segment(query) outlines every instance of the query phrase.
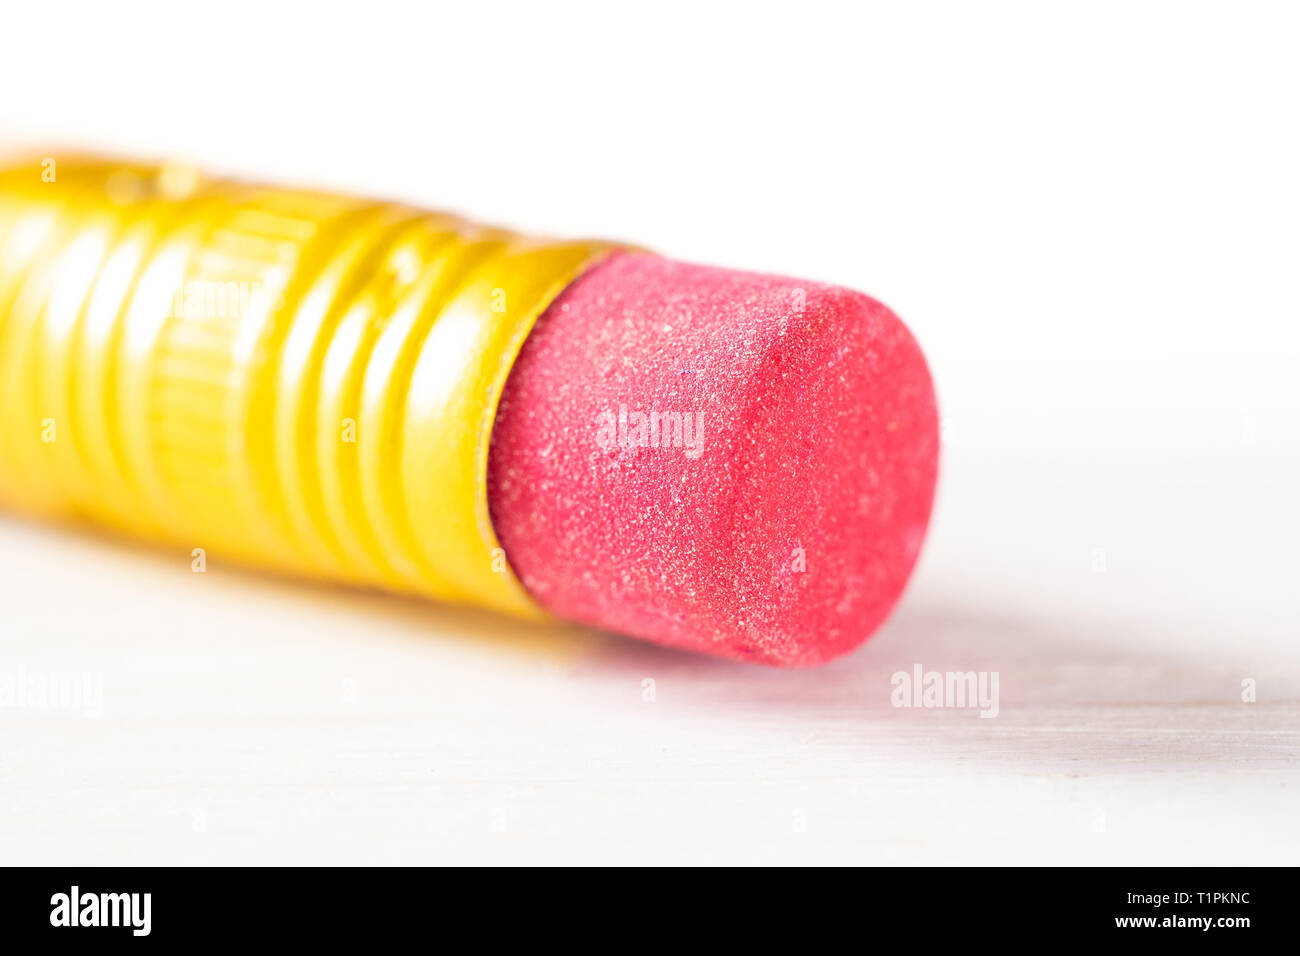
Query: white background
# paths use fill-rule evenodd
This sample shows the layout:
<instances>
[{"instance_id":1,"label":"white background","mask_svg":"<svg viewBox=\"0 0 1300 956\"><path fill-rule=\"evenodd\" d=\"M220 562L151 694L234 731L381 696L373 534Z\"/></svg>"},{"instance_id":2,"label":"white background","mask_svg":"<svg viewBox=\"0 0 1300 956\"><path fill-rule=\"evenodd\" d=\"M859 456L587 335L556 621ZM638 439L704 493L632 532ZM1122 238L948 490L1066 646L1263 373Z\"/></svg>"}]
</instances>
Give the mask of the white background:
<instances>
[{"instance_id":1,"label":"white background","mask_svg":"<svg viewBox=\"0 0 1300 956\"><path fill-rule=\"evenodd\" d=\"M886 300L914 329L932 363L946 425L940 497L923 561L895 618L861 651L817 671L779 672L701 659L569 628L527 626L474 613L263 578L220 566L192 575L188 558L0 517L0 670L87 670L104 674L103 715L0 709L0 861L19 863L426 862L1296 863L1300 853L1300 667L1296 656L1300 522L1300 22L1294 5L1255 3L739 4L307 5L231 4L10 3L0 21L0 146L55 155L66 146L193 159L215 170L399 197L538 232L626 238L680 258L831 280ZM1000 673L1001 714L892 709L889 675L914 666ZM1256 680L1257 703L1240 701L1244 678Z\"/></svg>"}]
</instances>

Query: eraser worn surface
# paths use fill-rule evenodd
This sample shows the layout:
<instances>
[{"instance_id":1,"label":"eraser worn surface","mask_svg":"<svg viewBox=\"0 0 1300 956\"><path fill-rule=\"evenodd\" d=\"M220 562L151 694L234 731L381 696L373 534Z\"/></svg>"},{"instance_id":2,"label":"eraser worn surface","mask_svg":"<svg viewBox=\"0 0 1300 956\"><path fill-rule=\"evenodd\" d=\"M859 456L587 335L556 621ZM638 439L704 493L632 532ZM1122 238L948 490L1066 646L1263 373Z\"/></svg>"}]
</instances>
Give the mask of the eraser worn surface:
<instances>
[{"instance_id":1,"label":"eraser worn surface","mask_svg":"<svg viewBox=\"0 0 1300 956\"><path fill-rule=\"evenodd\" d=\"M625 252L578 279L548 309L526 343L505 389L493 436L488 488L495 530L513 567L540 603L562 617L667 645L786 667L818 663L855 647L882 622L898 598L917 558L931 509L937 468L938 422L930 375L913 336L887 308L860 293L816 283L687 264Z\"/></svg>"}]
</instances>

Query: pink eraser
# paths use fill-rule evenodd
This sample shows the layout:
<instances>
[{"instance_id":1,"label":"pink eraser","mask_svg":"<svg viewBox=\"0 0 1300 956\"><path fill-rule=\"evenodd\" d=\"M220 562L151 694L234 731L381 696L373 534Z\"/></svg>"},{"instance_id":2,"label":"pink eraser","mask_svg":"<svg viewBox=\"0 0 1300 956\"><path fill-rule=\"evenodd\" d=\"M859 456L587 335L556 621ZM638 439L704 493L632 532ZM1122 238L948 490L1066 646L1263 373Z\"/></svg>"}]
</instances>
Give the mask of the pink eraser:
<instances>
[{"instance_id":1,"label":"pink eraser","mask_svg":"<svg viewBox=\"0 0 1300 956\"><path fill-rule=\"evenodd\" d=\"M796 666L819 663L856 647L880 625L898 599L918 556L931 510L937 471L938 421L932 382L919 346L891 310L863 294L829 285L689 264L624 252L577 279L546 311L522 349L501 400L492 441L487 490L495 529L510 564L538 602L559 616L670 646L773 665Z\"/></svg>"}]
</instances>

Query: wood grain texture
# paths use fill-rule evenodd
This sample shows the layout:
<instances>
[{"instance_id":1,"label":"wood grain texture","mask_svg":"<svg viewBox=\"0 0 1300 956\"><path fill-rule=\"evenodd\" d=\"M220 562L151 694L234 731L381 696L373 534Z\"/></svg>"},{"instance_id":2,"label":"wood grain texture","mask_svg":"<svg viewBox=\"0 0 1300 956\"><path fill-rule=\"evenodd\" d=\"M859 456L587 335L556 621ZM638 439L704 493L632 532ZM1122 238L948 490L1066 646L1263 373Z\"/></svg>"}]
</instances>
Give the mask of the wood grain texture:
<instances>
[{"instance_id":1,"label":"wood grain texture","mask_svg":"<svg viewBox=\"0 0 1300 956\"><path fill-rule=\"evenodd\" d=\"M1289 592L1265 602L1254 569L1267 565L1275 525L1252 530L1235 597L1213 562L1180 549L1175 531L1189 503L1170 493L1161 509L1124 513L1123 502L1148 500L1141 469L1098 503L997 525L1006 502L1035 503L1012 482L980 482L987 457L955 454L923 571L891 624L859 652L818 670L776 671L698 658L610 637L247 574L210 555L206 574L191 573L189 553L152 552L71 530L0 522L0 572L6 613L0 631L0 672L102 674L102 717L59 708L0 708L0 859L12 863L678 863L1295 863L1300 842L1300 689L1293 646L1296 619ZM890 705L891 675L919 663L929 670L998 671L1001 711L991 720L968 710L899 709ZM1027 486L1074 493L1094 480L1056 455L1019 478ZM1087 510L1110 526L1108 571L1091 571L1092 536L1070 533ZM1241 530L1225 513L1221 527L1205 526L1222 543ZM1177 602L1167 599L1171 581L1196 577ZM1256 680L1257 702L1241 702L1242 679ZM1248 480L1217 473L1217 488Z\"/></svg>"}]
</instances>

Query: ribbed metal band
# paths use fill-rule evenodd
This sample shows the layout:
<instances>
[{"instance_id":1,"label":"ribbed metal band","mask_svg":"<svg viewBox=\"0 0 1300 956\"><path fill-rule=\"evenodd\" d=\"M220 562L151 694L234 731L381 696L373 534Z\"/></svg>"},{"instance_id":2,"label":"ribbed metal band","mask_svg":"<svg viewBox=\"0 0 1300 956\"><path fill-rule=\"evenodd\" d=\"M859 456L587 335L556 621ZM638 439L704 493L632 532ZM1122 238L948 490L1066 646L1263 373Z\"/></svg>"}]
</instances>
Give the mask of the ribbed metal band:
<instances>
[{"instance_id":1,"label":"ribbed metal band","mask_svg":"<svg viewBox=\"0 0 1300 956\"><path fill-rule=\"evenodd\" d=\"M490 525L486 495L487 457L495 409L512 363L535 320L570 280L612 251L607 243L538 240L399 205L202 178L185 167L63 159L25 163L0 172L0 502L21 510L85 519L224 559L531 615L541 613L508 568Z\"/></svg>"}]
</instances>

